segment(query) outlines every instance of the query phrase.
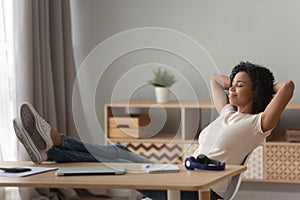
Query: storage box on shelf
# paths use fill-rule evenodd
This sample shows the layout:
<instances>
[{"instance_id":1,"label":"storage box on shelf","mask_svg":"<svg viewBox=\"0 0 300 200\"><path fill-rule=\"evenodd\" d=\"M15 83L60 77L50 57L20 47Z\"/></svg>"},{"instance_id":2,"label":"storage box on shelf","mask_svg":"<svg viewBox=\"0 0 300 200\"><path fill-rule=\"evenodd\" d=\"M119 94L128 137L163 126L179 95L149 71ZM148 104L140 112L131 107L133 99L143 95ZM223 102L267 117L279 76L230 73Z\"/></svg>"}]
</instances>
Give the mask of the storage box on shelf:
<instances>
[{"instance_id":1,"label":"storage box on shelf","mask_svg":"<svg viewBox=\"0 0 300 200\"><path fill-rule=\"evenodd\" d=\"M286 141L289 142L300 142L300 130L298 129L287 129L286 132Z\"/></svg>"},{"instance_id":2,"label":"storage box on shelf","mask_svg":"<svg viewBox=\"0 0 300 200\"><path fill-rule=\"evenodd\" d=\"M110 138L143 138L147 137L146 132L141 128L147 126L150 122L150 116L148 115L142 114L140 115L135 115L119 117L113 117L115 116L109 117L108 125L109 123L108 136Z\"/></svg>"}]
</instances>

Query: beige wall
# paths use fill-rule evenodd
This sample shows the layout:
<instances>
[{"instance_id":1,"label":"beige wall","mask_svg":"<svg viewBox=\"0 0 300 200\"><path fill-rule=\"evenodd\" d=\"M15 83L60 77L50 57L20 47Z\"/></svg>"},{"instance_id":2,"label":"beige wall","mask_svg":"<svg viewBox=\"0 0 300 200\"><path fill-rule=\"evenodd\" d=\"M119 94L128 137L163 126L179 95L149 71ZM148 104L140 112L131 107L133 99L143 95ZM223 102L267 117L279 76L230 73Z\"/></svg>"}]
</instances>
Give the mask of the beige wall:
<instances>
[{"instance_id":1,"label":"beige wall","mask_svg":"<svg viewBox=\"0 0 300 200\"><path fill-rule=\"evenodd\" d=\"M232 67L242 60L260 64L270 68L274 73L276 80L280 81L290 79L295 80L296 86L300 85L299 69L300 41L300 1L295 0L283 1L266 0L240 1L227 0L223 1L210 0L212 1L196 0L192 1L168 0L163 1L159 0L71 0L73 27L73 37L76 65L79 70L85 60L98 45L113 35L136 28L149 27L159 27L177 31L187 35L203 46L218 68L208 67L199 68L206 77L201 77L194 72L190 63L180 57L168 52L155 49L142 49L130 52L117 58L108 66L100 65L98 60L91 60L91 65L103 68L104 74L99 79L97 89L94 94L98 120L103 124L103 105L111 100L112 92L117 86L118 82L124 74L130 74L130 78L114 98L123 98L137 84L143 84L142 80L146 81L151 79L151 73L152 65L143 71L136 70L131 73L127 72L135 67L147 63L153 62L165 64L172 67L190 81L191 86L199 99L210 99L209 92L206 84L209 77L206 75L217 71L222 73L229 74ZM281 134L283 134L286 127L300 128L297 121L300 113L295 111L287 111L282 115ZM154 98L151 86L144 85L135 90L133 96L140 97ZM174 89L181 97L190 95L183 84L183 80L174 84ZM300 101L300 95L297 87L293 101ZM88 139L98 142L102 142L102 139L87 136ZM251 184L246 190L255 190L255 185ZM282 185L282 192L287 190L288 185ZM207 116L204 120L209 121L211 116ZM89 82L89 75L84 81ZM193 53L193 48L188 53ZM266 188L267 191L273 188ZM259 186L264 188L264 184Z\"/></svg>"}]
</instances>

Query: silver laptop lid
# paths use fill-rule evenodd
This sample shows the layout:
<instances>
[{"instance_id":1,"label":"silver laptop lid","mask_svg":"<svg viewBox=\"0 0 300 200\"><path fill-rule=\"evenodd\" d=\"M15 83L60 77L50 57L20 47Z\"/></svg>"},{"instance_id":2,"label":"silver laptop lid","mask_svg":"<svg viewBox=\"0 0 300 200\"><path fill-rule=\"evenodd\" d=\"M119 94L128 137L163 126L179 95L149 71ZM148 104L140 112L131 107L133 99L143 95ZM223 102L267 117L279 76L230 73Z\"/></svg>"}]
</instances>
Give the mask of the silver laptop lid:
<instances>
[{"instance_id":1,"label":"silver laptop lid","mask_svg":"<svg viewBox=\"0 0 300 200\"><path fill-rule=\"evenodd\" d=\"M125 166L82 166L78 167L59 167L55 174L58 176L77 175L117 175L124 174L126 170Z\"/></svg>"}]
</instances>

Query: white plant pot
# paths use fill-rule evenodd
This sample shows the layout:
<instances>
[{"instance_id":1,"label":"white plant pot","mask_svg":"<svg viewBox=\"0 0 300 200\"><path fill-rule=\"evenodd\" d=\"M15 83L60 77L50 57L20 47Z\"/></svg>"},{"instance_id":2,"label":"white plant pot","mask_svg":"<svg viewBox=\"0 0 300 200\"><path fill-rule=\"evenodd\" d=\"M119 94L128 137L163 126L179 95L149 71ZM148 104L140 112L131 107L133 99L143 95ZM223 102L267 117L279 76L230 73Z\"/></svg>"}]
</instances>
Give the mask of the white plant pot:
<instances>
[{"instance_id":1,"label":"white plant pot","mask_svg":"<svg viewBox=\"0 0 300 200\"><path fill-rule=\"evenodd\" d=\"M170 92L169 88L163 87L155 87L155 91L156 99L157 103L167 103L169 100L170 96Z\"/></svg>"}]
</instances>

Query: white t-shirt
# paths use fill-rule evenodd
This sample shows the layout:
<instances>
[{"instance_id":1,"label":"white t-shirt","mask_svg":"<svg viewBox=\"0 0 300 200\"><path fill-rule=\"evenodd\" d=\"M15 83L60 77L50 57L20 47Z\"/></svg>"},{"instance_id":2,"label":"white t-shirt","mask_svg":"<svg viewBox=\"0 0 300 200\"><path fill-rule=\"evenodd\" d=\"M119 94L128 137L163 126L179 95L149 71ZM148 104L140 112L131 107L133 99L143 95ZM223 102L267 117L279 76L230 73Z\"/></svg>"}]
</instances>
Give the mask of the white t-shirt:
<instances>
[{"instance_id":1,"label":"white t-shirt","mask_svg":"<svg viewBox=\"0 0 300 200\"><path fill-rule=\"evenodd\" d=\"M226 162L226 164L241 164L246 156L263 142L266 137L270 134L272 130L264 132L261 129L261 119L262 113L256 114L246 114L235 111L233 105L227 104L222 110L219 117L202 130L200 134L198 139L199 145L198 149L193 153L193 156L196 157L200 154L206 154L210 159L214 159ZM227 187L227 180L226 182L211 188L221 196L224 196L224 193Z\"/></svg>"}]
</instances>

